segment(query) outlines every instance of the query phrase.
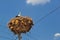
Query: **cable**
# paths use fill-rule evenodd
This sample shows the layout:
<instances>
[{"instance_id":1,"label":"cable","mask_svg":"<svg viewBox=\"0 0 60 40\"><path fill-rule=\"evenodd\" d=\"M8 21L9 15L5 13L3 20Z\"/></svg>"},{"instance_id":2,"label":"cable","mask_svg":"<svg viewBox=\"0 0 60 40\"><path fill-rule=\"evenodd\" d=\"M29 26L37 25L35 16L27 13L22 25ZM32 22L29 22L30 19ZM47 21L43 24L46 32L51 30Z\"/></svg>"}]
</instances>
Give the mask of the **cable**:
<instances>
[{"instance_id":1,"label":"cable","mask_svg":"<svg viewBox=\"0 0 60 40\"><path fill-rule=\"evenodd\" d=\"M0 33L3 32L7 34L8 36L10 33L4 31L0 31ZM8 39L6 38L8 37L1 36L0 37ZM4 26L5 25L0 25L0 26ZM13 37L11 34L10 37Z\"/></svg>"},{"instance_id":2,"label":"cable","mask_svg":"<svg viewBox=\"0 0 60 40\"><path fill-rule=\"evenodd\" d=\"M12 39L7 37L1 36L0 37L0 38L9 39L10 40L14 40Z\"/></svg>"},{"instance_id":3,"label":"cable","mask_svg":"<svg viewBox=\"0 0 60 40\"><path fill-rule=\"evenodd\" d=\"M41 21L48 16L52 14L54 13L52 12L54 12L60 8L60 6L50 12L46 15L44 16L36 22L34 23L36 24Z\"/></svg>"},{"instance_id":4,"label":"cable","mask_svg":"<svg viewBox=\"0 0 60 40\"><path fill-rule=\"evenodd\" d=\"M16 39L6 37L2 36L0 36L0 38L8 39L13 40L17 40L18 37L14 38ZM12 37L12 36L11 35L11 37Z\"/></svg>"},{"instance_id":5,"label":"cable","mask_svg":"<svg viewBox=\"0 0 60 40\"><path fill-rule=\"evenodd\" d=\"M13 40L17 40L18 37L17 37Z\"/></svg>"},{"instance_id":6,"label":"cable","mask_svg":"<svg viewBox=\"0 0 60 40\"><path fill-rule=\"evenodd\" d=\"M52 14L54 13L52 12L54 12L60 8L60 6L56 8L44 16L40 19L35 22L35 25L41 21L48 16ZM33 28L33 27L32 26L32 28ZM29 36L29 35L28 34L28 36Z\"/></svg>"},{"instance_id":7,"label":"cable","mask_svg":"<svg viewBox=\"0 0 60 40\"><path fill-rule=\"evenodd\" d=\"M32 35L26 34L27 37L28 35L28 37L33 39L34 40L39 40L35 37L30 36Z\"/></svg>"}]
</instances>

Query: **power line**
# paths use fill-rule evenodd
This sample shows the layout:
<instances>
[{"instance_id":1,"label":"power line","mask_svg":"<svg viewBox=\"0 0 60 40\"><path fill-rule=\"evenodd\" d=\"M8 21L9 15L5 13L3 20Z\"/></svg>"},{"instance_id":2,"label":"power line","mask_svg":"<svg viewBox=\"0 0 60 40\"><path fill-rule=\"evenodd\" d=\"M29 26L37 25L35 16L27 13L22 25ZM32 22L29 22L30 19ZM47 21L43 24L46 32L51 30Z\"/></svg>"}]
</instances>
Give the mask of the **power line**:
<instances>
[{"instance_id":1,"label":"power line","mask_svg":"<svg viewBox=\"0 0 60 40\"><path fill-rule=\"evenodd\" d=\"M48 16L52 14L54 13L52 12L54 12L60 8L60 6L56 8L44 16L40 19L35 22L35 24L36 24L41 21Z\"/></svg>"},{"instance_id":2,"label":"power line","mask_svg":"<svg viewBox=\"0 0 60 40\"><path fill-rule=\"evenodd\" d=\"M3 32L7 34L8 36L10 33L4 31L0 31L0 33L4 33ZM11 34L10 37L13 37Z\"/></svg>"},{"instance_id":3,"label":"power line","mask_svg":"<svg viewBox=\"0 0 60 40\"><path fill-rule=\"evenodd\" d=\"M2 38L12 40L16 40L17 38L17 37L14 39L9 37L1 36L0 34L0 38Z\"/></svg>"},{"instance_id":4,"label":"power line","mask_svg":"<svg viewBox=\"0 0 60 40\"><path fill-rule=\"evenodd\" d=\"M8 39L12 40L13 38L12 39L7 37L1 36L0 37L1 38ZM11 33L9 33L4 31L2 31L8 35ZM14 40L16 40L18 38L16 37ZM5 25L0 25L0 26L4 26ZM11 34L10 37L13 37ZM1 30L0 33L2 32Z\"/></svg>"},{"instance_id":5,"label":"power line","mask_svg":"<svg viewBox=\"0 0 60 40\"><path fill-rule=\"evenodd\" d=\"M39 40L37 38L32 36L27 33L26 36L27 36L32 39L35 40Z\"/></svg>"},{"instance_id":6,"label":"power line","mask_svg":"<svg viewBox=\"0 0 60 40\"><path fill-rule=\"evenodd\" d=\"M18 37L16 37L15 40L17 40Z\"/></svg>"},{"instance_id":7,"label":"power line","mask_svg":"<svg viewBox=\"0 0 60 40\"><path fill-rule=\"evenodd\" d=\"M60 8L60 6L56 8L44 16L40 19L35 22L35 25L41 21L48 16L52 14L54 13L52 12L54 12ZM32 26L32 28L33 28L33 27Z\"/></svg>"},{"instance_id":8,"label":"power line","mask_svg":"<svg viewBox=\"0 0 60 40\"><path fill-rule=\"evenodd\" d=\"M0 38L9 39L10 40L14 40L12 39L7 37L1 36L0 37Z\"/></svg>"},{"instance_id":9,"label":"power line","mask_svg":"<svg viewBox=\"0 0 60 40\"><path fill-rule=\"evenodd\" d=\"M52 12L54 12L60 8L60 6L50 12L46 15L44 16L35 23L35 24L41 21L48 16L52 14L54 13ZM1 37L5 38L6 39L10 39L10 38L2 36L0 36ZM16 36L16 39L15 40L18 38Z\"/></svg>"}]
</instances>

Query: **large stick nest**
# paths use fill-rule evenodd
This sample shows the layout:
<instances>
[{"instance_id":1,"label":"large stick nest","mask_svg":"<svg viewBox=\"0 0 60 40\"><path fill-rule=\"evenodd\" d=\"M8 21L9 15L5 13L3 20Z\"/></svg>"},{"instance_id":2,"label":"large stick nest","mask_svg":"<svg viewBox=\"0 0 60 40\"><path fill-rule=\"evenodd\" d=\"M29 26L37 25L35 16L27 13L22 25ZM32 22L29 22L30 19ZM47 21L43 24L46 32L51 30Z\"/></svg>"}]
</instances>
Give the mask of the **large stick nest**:
<instances>
[{"instance_id":1,"label":"large stick nest","mask_svg":"<svg viewBox=\"0 0 60 40\"><path fill-rule=\"evenodd\" d=\"M10 30L16 34L29 32L32 27L33 23L32 19L28 17L27 17L20 16L16 17L10 20L10 22L8 24Z\"/></svg>"}]
</instances>

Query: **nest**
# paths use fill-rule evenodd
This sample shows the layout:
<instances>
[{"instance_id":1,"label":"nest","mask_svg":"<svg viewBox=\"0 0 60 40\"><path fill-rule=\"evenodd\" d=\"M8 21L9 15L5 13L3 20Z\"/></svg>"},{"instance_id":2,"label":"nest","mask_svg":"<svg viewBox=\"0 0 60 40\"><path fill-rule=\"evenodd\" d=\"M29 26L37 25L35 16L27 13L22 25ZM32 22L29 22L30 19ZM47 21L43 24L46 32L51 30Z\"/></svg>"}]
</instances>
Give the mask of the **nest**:
<instances>
[{"instance_id":1,"label":"nest","mask_svg":"<svg viewBox=\"0 0 60 40\"><path fill-rule=\"evenodd\" d=\"M32 19L28 17L18 16L10 20L10 22L8 24L9 29L13 32L14 32L14 34L24 33L29 32L32 27L33 23Z\"/></svg>"}]
</instances>

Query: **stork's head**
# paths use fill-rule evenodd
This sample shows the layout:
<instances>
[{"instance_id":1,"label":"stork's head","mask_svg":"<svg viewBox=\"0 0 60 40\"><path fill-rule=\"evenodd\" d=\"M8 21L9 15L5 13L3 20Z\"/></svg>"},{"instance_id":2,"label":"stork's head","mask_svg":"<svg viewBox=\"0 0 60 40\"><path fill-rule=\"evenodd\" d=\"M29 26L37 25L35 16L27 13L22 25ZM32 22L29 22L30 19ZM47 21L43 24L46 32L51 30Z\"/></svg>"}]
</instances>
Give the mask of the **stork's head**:
<instances>
[{"instance_id":1,"label":"stork's head","mask_svg":"<svg viewBox=\"0 0 60 40\"><path fill-rule=\"evenodd\" d=\"M21 12L20 11L16 17L20 17L21 16Z\"/></svg>"}]
</instances>

